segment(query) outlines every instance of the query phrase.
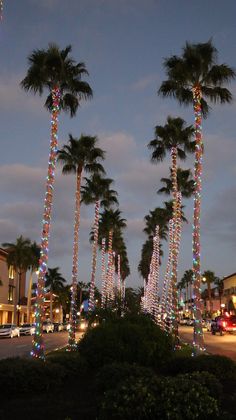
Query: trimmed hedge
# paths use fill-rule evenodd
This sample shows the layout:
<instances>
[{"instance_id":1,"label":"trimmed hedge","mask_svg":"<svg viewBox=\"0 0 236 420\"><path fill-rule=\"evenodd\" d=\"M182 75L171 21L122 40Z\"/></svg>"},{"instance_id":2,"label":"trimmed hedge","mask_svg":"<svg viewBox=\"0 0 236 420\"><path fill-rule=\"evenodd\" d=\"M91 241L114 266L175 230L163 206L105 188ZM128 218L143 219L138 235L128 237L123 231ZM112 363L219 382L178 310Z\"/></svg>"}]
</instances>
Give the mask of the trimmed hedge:
<instances>
[{"instance_id":1,"label":"trimmed hedge","mask_svg":"<svg viewBox=\"0 0 236 420\"><path fill-rule=\"evenodd\" d=\"M153 321L146 317L141 316L135 317L127 317L119 320L109 321L92 330L88 331L79 343L78 347L80 355L87 360L89 366L95 369L114 362L125 363L131 364L135 363L142 366L149 366L158 369L165 362L171 359L172 351L172 339L157 326Z\"/></svg>"},{"instance_id":2,"label":"trimmed hedge","mask_svg":"<svg viewBox=\"0 0 236 420\"><path fill-rule=\"evenodd\" d=\"M217 400L210 396L208 389L187 375L183 375L173 378L143 377L131 382L129 379L118 384L116 388L105 393L101 406L99 416L99 420L162 420L211 420L219 418L219 409Z\"/></svg>"}]
</instances>

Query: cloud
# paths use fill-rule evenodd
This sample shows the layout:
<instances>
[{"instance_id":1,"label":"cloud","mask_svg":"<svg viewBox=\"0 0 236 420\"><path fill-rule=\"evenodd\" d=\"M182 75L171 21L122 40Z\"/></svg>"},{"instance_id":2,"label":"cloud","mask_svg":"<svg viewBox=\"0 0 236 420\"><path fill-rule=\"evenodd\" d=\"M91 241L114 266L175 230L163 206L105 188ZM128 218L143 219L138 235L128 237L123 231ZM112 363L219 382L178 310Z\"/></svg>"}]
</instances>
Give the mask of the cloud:
<instances>
[{"instance_id":1,"label":"cloud","mask_svg":"<svg viewBox=\"0 0 236 420\"><path fill-rule=\"evenodd\" d=\"M142 91L149 87L150 86L155 84L156 87L158 80L159 82L159 78L157 74L151 74L141 78L135 82L131 85L131 90L136 91Z\"/></svg>"}]
</instances>

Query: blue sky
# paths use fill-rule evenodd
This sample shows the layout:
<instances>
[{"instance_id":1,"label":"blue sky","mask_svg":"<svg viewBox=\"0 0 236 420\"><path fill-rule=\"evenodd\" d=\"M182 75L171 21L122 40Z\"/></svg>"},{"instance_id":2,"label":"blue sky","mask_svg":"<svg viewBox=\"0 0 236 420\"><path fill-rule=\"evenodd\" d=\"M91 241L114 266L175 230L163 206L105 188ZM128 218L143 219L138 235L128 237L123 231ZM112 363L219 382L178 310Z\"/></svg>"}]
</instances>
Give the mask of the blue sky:
<instances>
[{"instance_id":1,"label":"blue sky","mask_svg":"<svg viewBox=\"0 0 236 420\"><path fill-rule=\"evenodd\" d=\"M149 162L149 154L146 145L152 139L155 125L164 124L168 115L181 116L189 124L193 123L192 109L180 108L174 100L164 100L158 97L156 92L165 76L162 68L163 58L180 52L186 40L193 42L203 42L211 38L219 52L219 63L226 62L235 68L236 33L235 20L236 4L234 0L200 0L196 2L184 0L35 0L4 0L4 17L0 27L0 45L1 57L0 80L0 142L1 146L0 165L0 242L15 240L18 235L22 234L38 241L40 234L47 160L49 145L50 116L43 107L44 99L21 91L19 83L25 75L27 67L27 57L34 48L46 48L49 42L56 42L62 48L71 43L73 57L78 61L84 61L90 74L88 80L94 91L94 99L88 103L82 103L77 115L73 120L61 113L59 129L59 141L62 146L67 140L69 132L78 137L83 133L99 136L101 147L107 150L106 169L109 176L113 177L119 194L120 206L128 225L126 236L131 272L128 284L134 286L143 283L136 270L145 236L143 232L143 218L150 210L161 205L166 198L155 194L160 185L160 178L168 174L169 160L155 166ZM236 145L235 116L236 108L235 99L230 106L214 106L208 120L203 123L205 147L203 178L202 229L202 270L211 269L221 276L235 272L236 229L235 212L236 203L235 166ZM56 174L55 195L50 246L49 267L60 266L61 271L69 282L71 274L74 192L74 177L62 177L59 167ZM80 237L79 280L89 281L90 273L91 247L87 239L92 220L92 208L83 208ZM179 276L191 266L191 246L192 199L185 202L189 224L184 227L181 248ZM183 167L192 167L192 158L184 163ZM235 97L236 87L235 81L230 87ZM164 257L162 271L166 261Z\"/></svg>"}]
</instances>

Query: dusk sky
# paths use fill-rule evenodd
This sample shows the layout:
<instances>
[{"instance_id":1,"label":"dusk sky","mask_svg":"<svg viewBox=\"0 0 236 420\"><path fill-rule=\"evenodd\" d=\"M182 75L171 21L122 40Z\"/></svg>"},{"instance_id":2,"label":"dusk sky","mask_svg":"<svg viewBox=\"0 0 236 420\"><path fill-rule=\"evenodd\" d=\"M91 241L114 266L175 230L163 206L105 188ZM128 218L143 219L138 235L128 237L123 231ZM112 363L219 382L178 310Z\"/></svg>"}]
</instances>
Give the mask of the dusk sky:
<instances>
[{"instance_id":1,"label":"dusk sky","mask_svg":"<svg viewBox=\"0 0 236 420\"><path fill-rule=\"evenodd\" d=\"M69 133L76 137L85 134L98 136L101 147L107 151L105 166L108 176L115 180L114 188L118 191L122 216L128 220L125 234L131 271L131 275L127 280L127 286L139 286L143 283L137 271L142 245L145 239L143 217L169 197L156 194L161 178L169 174L170 158L157 165L151 164L147 143L154 138L154 126L164 124L168 115L183 117L189 125L194 122L192 108L181 108L175 100L161 99L156 93L165 76L163 69L163 59L174 54L179 55L186 41L195 43L208 41L211 37L219 53L219 63L226 63L236 68L236 0L200 0L196 1L186 0L4 0L3 20L0 24L0 50L1 54L0 83L0 243L14 241L21 234L39 242L40 235L50 135L50 115L43 106L46 96L39 97L21 90L19 83L25 77L27 69L27 57L34 49L47 48L49 42L55 42L62 48L71 43L73 58L85 62L90 77L86 78L95 93L92 101L82 103L75 118L71 119L68 115L61 113L59 120L59 147L67 142ZM229 86L235 98L231 105L213 106L210 115L203 123L205 150L203 163L202 220L201 236L202 240L202 271L211 270L221 277L235 272L236 238L236 166L235 162L236 154L236 81ZM62 176L59 165L56 170L55 191L48 267L58 266L69 283L71 278L75 180L72 175ZM88 240L93 214L93 207L82 206L79 258L79 281L90 281L91 261L91 245ZM192 266L192 225L193 199L185 200L188 225L184 226L181 245L179 277ZM166 266L167 244L163 245L165 256L161 267L162 277ZM187 168L192 167L193 159L189 158L181 166ZM98 282L100 275L100 255L97 273Z\"/></svg>"}]
</instances>

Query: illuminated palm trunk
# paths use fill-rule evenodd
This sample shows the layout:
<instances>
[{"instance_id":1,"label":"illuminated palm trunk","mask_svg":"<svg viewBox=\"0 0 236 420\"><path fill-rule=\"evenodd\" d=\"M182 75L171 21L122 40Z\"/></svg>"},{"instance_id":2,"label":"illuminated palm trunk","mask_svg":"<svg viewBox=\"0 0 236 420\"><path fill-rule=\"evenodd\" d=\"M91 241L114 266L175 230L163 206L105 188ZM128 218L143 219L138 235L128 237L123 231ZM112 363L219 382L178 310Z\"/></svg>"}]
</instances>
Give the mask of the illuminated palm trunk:
<instances>
[{"instance_id":1,"label":"illuminated palm trunk","mask_svg":"<svg viewBox=\"0 0 236 420\"><path fill-rule=\"evenodd\" d=\"M88 306L89 311L93 311L95 307L95 275L96 271L97 255L98 240L99 220L99 216L100 202L101 201L97 200L95 206L94 228L94 239L93 243L92 260L92 265L91 278L89 296L89 308Z\"/></svg>"},{"instance_id":2,"label":"illuminated palm trunk","mask_svg":"<svg viewBox=\"0 0 236 420\"><path fill-rule=\"evenodd\" d=\"M193 228L193 297L194 301L193 308L195 322L194 323L193 345L196 353L201 350L205 350L202 326L202 316L201 293L201 272L200 249L200 221L201 199L201 186L202 164L203 147L202 136L202 119L201 100L202 96L200 86L193 87L193 98L195 121L195 170L194 174L195 186Z\"/></svg>"},{"instance_id":3,"label":"illuminated palm trunk","mask_svg":"<svg viewBox=\"0 0 236 420\"><path fill-rule=\"evenodd\" d=\"M81 176L81 172L77 172L76 184L75 205L74 228L73 256L72 273L72 288L71 295L70 318L70 324L68 344L68 351L72 351L76 350L75 331L76 329L76 309L77 311L76 304L77 287L78 273L78 262L79 240L79 236L80 214L80 198Z\"/></svg>"},{"instance_id":4,"label":"illuminated palm trunk","mask_svg":"<svg viewBox=\"0 0 236 420\"><path fill-rule=\"evenodd\" d=\"M52 210L53 194L53 188L55 176L55 167L58 144L58 117L60 109L60 100L61 94L58 87L54 87L52 90L52 99L53 103L52 107L51 124L51 131L50 150L48 166L48 173L46 183L46 190L44 202L43 222L41 240L41 247L39 265L39 272L35 308L35 325L36 323L35 333L32 345L31 357L43 359L45 358L44 349L44 344L42 326L42 320L44 312L44 297L45 277L47 270L48 254L48 250L50 231L51 214Z\"/></svg>"},{"instance_id":5,"label":"illuminated palm trunk","mask_svg":"<svg viewBox=\"0 0 236 420\"><path fill-rule=\"evenodd\" d=\"M32 289L33 270L31 270L30 275L28 288L27 299L27 323L30 323L30 317L31 305Z\"/></svg>"},{"instance_id":6,"label":"illuminated palm trunk","mask_svg":"<svg viewBox=\"0 0 236 420\"><path fill-rule=\"evenodd\" d=\"M102 288L101 305L103 309L106 305L107 292L106 277L106 265L105 261L106 249L106 240L104 237L102 240Z\"/></svg>"},{"instance_id":7,"label":"illuminated palm trunk","mask_svg":"<svg viewBox=\"0 0 236 420\"><path fill-rule=\"evenodd\" d=\"M107 301L109 305L111 305L114 299L113 271L113 252L112 248L113 238L113 232L111 229L109 232L108 251L108 260L107 279Z\"/></svg>"},{"instance_id":8,"label":"illuminated palm trunk","mask_svg":"<svg viewBox=\"0 0 236 420\"><path fill-rule=\"evenodd\" d=\"M121 263L120 254L118 254L117 259L117 284L118 296L120 299L121 295Z\"/></svg>"},{"instance_id":9,"label":"illuminated palm trunk","mask_svg":"<svg viewBox=\"0 0 236 420\"><path fill-rule=\"evenodd\" d=\"M178 324L177 320L178 312L178 306L177 301L178 303L177 288L177 280L178 258L178 244L177 233L178 215L177 192L177 187L178 189L177 180L177 148L173 146L171 150L172 166L172 179L173 201L173 237L172 260L172 271L171 275L172 291L173 296L172 299L172 315L171 319L172 323L172 329L176 342L178 335Z\"/></svg>"},{"instance_id":10,"label":"illuminated palm trunk","mask_svg":"<svg viewBox=\"0 0 236 420\"><path fill-rule=\"evenodd\" d=\"M170 219L169 224L169 248L167 266L164 281L162 295L162 301L161 305L162 309L162 317L163 321L162 325L165 330L169 330L170 323L172 310L172 295L173 294L169 293L171 278L172 252L173 254L173 219ZM166 318L164 320L164 314L166 314Z\"/></svg>"}]
</instances>

